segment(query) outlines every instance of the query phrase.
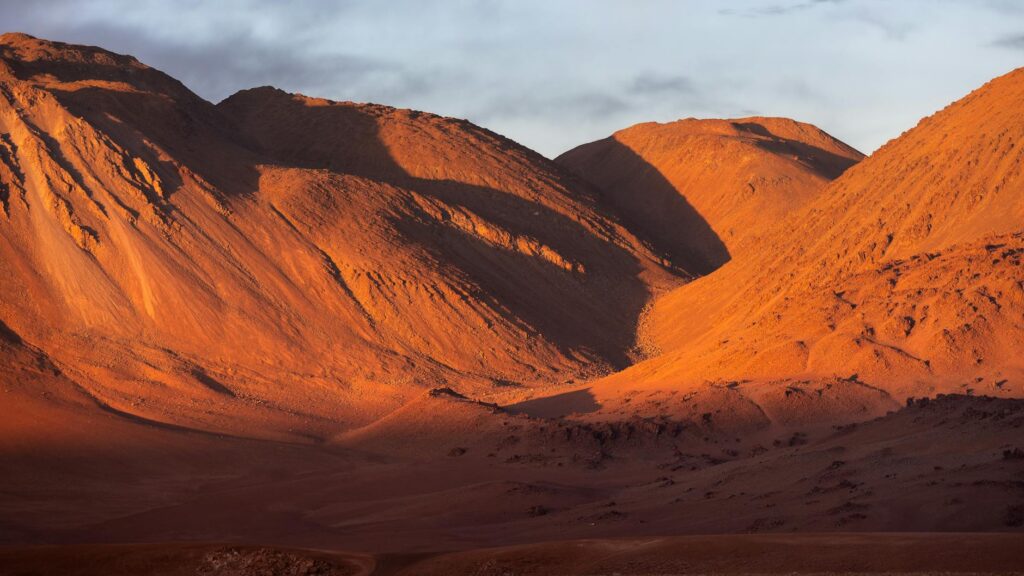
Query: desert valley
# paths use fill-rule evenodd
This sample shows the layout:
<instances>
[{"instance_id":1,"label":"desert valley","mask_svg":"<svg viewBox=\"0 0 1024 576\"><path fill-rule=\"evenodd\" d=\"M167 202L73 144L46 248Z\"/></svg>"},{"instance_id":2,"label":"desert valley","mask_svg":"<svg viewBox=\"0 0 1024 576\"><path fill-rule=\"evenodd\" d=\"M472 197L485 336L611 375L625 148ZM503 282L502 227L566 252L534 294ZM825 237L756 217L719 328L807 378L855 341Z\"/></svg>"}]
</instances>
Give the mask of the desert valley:
<instances>
[{"instance_id":1,"label":"desert valley","mask_svg":"<svg viewBox=\"0 0 1024 576\"><path fill-rule=\"evenodd\" d=\"M266 87L243 90L215 105L132 56L10 32L0 41L0 574L567 574L1024 572L1024 68L993 79L866 156L809 123L775 117L640 123L550 159L469 121L379 105L332 101Z\"/></svg>"}]
</instances>

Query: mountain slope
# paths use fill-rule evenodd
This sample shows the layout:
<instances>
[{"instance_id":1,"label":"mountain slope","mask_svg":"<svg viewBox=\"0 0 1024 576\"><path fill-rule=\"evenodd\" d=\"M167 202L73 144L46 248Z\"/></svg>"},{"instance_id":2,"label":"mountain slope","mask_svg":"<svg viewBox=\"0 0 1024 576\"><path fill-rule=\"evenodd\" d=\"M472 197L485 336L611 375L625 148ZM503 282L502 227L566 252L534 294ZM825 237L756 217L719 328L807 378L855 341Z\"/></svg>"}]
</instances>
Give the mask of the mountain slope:
<instances>
[{"instance_id":1,"label":"mountain slope","mask_svg":"<svg viewBox=\"0 0 1024 576\"><path fill-rule=\"evenodd\" d=\"M698 273L708 273L746 250L746 245L788 214L815 198L825 185L864 156L813 126L782 118L754 118L730 120L707 120L687 119L665 124L647 123L624 129L607 138L575 148L558 157L555 161L572 169L600 188L611 204L621 211L638 230L682 267Z\"/></svg>"},{"instance_id":2,"label":"mountain slope","mask_svg":"<svg viewBox=\"0 0 1024 576\"><path fill-rule=\"evenodd\" d=\"M500 385L562 382L628 364L636 319L650 293L677 281L640 242L602 209L590 189L538 155L466 122L378 106L335 103L264 89L243 92L216 106L201 100L176 81L130 57L13 34L0 37L0 268L5 281L0 319L103 405L154 422L246 435L320 437L375 419L431 385L452 382L480 393Z\"/></svg>"},{"instance_id":3,"label":"mountain slope","mask_svg":"<svg viewBox=\"0 0 1024 576\"><path fill-rule=\"evenodd\" d=\"M1024 136L1024 71L1018 70L991 82L919 124L841 176L812 201L783 220L748 253L716 271L657 300L649 317L649 335L663 354L604 381L593 389L598 399L614 405L626 390L700 387L709 382L738 382L738 390L768 382L781 402L797 403L789 388L820 380L870 386L891 396L892 400L856 410L885 411L906 397L952 391L1020 396L1024 369L1018 353L1024 343L1024 287L1022 219L1024 208L1021 140Z\"/></svg>"},{"instance_id":4,"label":"mountain slope","mask_svg":"<svg viewBox=\"0 0 1024 576\"><path fill-rule=\"evenodd\" d=\"M620 545L600 538L724 532L1021 530L1022 400L978 395L1021 396L1024 293L1020 139L1024 134L1022 71L998 79L826 184L859 156L814 128L788 121L696 122L634 129L657 147L628 155L617 143L598 143L572 153L592 179L606 167L616 186L600 191L558 164L468 122L382 106L326 101L264 88L243 91L215 106L130 57L18 35L0 36L0 288L0 542L8 544L211 541L386 552L379 569L401 570L412 554L583 537L610 549ZM254 567L238 549L209 556L205 565ZM661 354L614 373L640 357L636 344ZM144 555L178 550L153 544Z\"/></svg>"}]
</instances>

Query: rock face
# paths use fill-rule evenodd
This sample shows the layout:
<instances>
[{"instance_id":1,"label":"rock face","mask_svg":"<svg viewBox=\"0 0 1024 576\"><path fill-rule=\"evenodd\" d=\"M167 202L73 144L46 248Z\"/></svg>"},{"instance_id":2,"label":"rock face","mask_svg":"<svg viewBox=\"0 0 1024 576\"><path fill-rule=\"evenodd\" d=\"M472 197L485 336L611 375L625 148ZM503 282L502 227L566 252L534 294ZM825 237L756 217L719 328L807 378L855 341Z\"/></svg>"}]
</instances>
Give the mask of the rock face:
<instances>
[{"instance_id":1,"label":"rock face","mask_svg":"<svg viewBox=\"0 0 1024 576\"><path fill-rule=\"evenodd\" d=\"M710 273L729 260L757 247L750 243L778 223L786 215L816 198L825 185L864 156L813 126L782 118L754 118L730 120L705 120L687 119L665 124L645 123L622 130L607 138L575 148L555 159L598 186L612 205L679 266L700 274Z\"/></svg>"},{"instance_id":2,"label":"rock face","mask_svg":"<svg viewBox=\"0 0 1024 576\"><path fill-rule=\"evenodd\" d=\"M487 390L498 384L557 383L628 365L637 316L653 291L677 282L652 253L599 205L591 189L554 164L508 140L463 121L381 106L328 102L265 88L242 92L216 106L202 100L173 79L126 56L14 34L0 38L0 270L5 288L0 313L6 332L43 355L92 402L156 422L249 435L322 435L374 419L430 386L455 380L463 390Z\"/></svg>"},{"instance_id":3,"label":"rock face","mask_svg":"<svg viewBox=\"0 0 1024 576\"><path fill-rule=\"evenodd\" d=\"M802 207L790 213L741 255L715 272L659 298L646 322L648 339L664 354L610 378L600 388L609 395L621 395L621 385L656 388L698 386L705 381L775 381L781 389L797 380L840 378L884 391L898 404L904 397L953 392L1019 396L1024 391L1019 351L1024 343L1024 284L1022 221L1024 206L1021 142L1024 134L1024 71L1019 70L996 79L926 120L843 174Z\"/></svg>"}]
</instances>

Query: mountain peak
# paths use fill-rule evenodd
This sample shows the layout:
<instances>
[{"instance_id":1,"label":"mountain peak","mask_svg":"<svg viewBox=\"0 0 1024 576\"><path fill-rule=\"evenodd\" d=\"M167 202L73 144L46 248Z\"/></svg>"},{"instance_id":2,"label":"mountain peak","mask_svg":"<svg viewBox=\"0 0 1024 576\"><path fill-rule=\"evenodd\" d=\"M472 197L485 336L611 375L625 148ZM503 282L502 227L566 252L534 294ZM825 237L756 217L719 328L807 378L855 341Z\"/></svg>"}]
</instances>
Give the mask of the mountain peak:
<instances>
[{"instance_id":1,"label":"mountain peak","mask_svg":"<svg viewBox=\"0 0 1024 576\"><path fill-rule=\"evenodd\" d=\"M683 119L666 123L645 122L619 131L608 138L580 146L555 159L575 171L602 190L606 198L638 228L637 233L647 238L682 268L705 274L724 264L748 242L785 215L813 198L824 186L864 156L814 126L784 118L751 117L738 119Z\"/></svg>"},{"instance_id":2,"label":"mountain peak","mask_svg":"<svg viewBox=\"0 0 1024 576\"><path fill-rule=\"evenodd\" d=\"M215 106L134 57L9 33L0 38L0 472L0 543L150 542L128 547L79 548L40 574L109 557L117 570L162 570L135 554L178 540L216 539L217 549L169 545L199 564L163 572L334 570L243 543L287 541L341 561L322 547L334 542L397 554L559 538L649 537L603 547L633 572L669 566L649 541L663 532L1002 530L1022 523L1019 485L1024 402L970 395L1024 396L1024 194L1024 72L1010 73L939 112L868 158L812 125L785 118L755 117L637 124L551 160L469 121L375 104L331 101L264 86L238 92ZM545 548L537 561L506 552L457 552L484 571L612 572L611 565L574 543ZM756 566L790 538L739 542L738 567ZM805 569L877 573L879 565L845 566L827 559ZM1024 549L1000 535L999 549L980 556L1018 559ZM708 541L690 539L680 551L685 569ZM338 573L370 569L376 557L354 556ZM815 536L799 546L800 559L824 544ZM442 561L429 573L468 573ZM0 545L0 571L8 573L10 550ZM956 393L932 402L906 399ZM269 563L249 563L247 549ZM949 570L948 553L933 564Z\"/></svg>"},{"instance_id":3,"label":"mountain peak","mask_svg":"<svg viewBox=\"0 0 1024 576\"><path fill-rule=\"evenodd\" d=\"M0 35L0 57L10 62L18 63L24 66L42 66L46 64L62 64L89 65L133 69L146 69L150 68L131 56L118 54L96 46L78 45L42 39L27 34L14 32Z\"/></svg>"},{"instance_id":4,"label":"mountain peak","mask_svg":"<svg viewBox=\"0 0 1024 576\"><path fill-rule=\"evenodd\" d=\"M629 363L635 325L646 294L677 280L594 199L592 190L546 159L467 122L377 105L332 102L265 87L240 92L215 106L199 99L171 78L130 58L91 48L8 35L0 51L16 75L2 79L11 102L0 114L0 273L31 289L19 290L0 306L0 321L44 351L58 350L57 333L107 340L113 355L132 358L152 353L171 380L211 397L223 412L193 426L263 435L266 427L234 413L237 395L253 393L291 411L346 424L394 408L399 401L443 380L458 380L460 391L489 390L495 381L530 384L576 378ZM135 395L144 376L140 366L127 368L98 395L127 412L161 410L161 419L193 421L192 411L177 394L154 393L141 410L118 401ZM290 385L245 379L226 366L244 366ZM372 382L397 383L387 401L362 392ZM339 399L316 403L300 389ZM323 378L298 378L314 365Z\"/></svg>"},{"instance_id":5,"label":"mountain peak","mask_svg":"<svg viewBox=\"0 0 1024 576\"><path fill-rule=\"evenodd\" d=\"M117 53L95 46L78 45L42 39L21 33L8 33L0 36L0 61L14 78L47 90L73 93L86 88L101 88L106 91L154 93L177 100L198 100L199 98L178 81L160 71L148 66L132 56Z\"/></svg>"},{"instance_id":6,"label":"mountain peak","mask_svg":"<svg viewBox=\"0 0 1024 576\"><path fill-rule=\"evenodd\" d=\"M844 376L852 373L898 399L920 390L950 392L966 387L965 381L992 394L1005 393L1000 383L1019 379L1021 223L1024 213L1024 148L1024 71L1016 70L991 81L924 120L853 167L764 235L743 261L679 289L658 301L651 312L652 339L659 348L674 352L658 361L676 371L674 377L756 378L785 378L797 375Z\"/></svg>"}]
</instances>

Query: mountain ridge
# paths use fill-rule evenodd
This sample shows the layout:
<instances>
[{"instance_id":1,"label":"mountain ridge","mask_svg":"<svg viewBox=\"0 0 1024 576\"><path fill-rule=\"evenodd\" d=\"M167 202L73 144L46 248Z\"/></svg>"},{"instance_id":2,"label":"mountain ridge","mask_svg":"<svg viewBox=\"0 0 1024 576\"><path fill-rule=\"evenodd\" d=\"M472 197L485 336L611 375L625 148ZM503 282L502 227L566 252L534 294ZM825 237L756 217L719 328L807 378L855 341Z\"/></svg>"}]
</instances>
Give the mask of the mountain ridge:
<instances>
[{"instance_id":1,"label":"mountain ridge","mask_svg":"<svg viewBox=\"0 0 1024 576\"><path fill-rule=\"evenodd\" d=\"M1011 73L937 114L867 159L815 127L786 119L695 120L639 125L551 160L469 121L379 105L329 101L266 87L244 90L214 105L131 57L18 35L0 38L0 404L0 543L17 545L139 542L139 563L174 549L205 567L252 561L294 567L270 548L242 554L236 544L366 551L353 570L450 550L435 566L494 567L495 551L457 551L522 544L526 556L583 544L534 544L574 538L617 555L625 536L660 540L684 533L732 533L719 542L752 545L740 532L1019 531L1024 381L1024 231L1020 230L1024 72ZM844 540L852 536L776 536L760 542ZM945 544L933 535L914 535L923 549ZM1002 547L1012 534L972 539ZM184 549L164 542L230 543ZM0 557L33 563L35 550Z\"/></svg>"},{"instance_id":2,"label":"mountain ridge","mask_svg":"<svg viewBox=\"0 0 1024 576\"><path fill-rule=\"evenodd\" d=\"M685 119L667 123L641 123L619 131L607 138L579 146L555 159L597 186L609 201L631 221L638 233L649 238L666 253L704 274L710 273L742 251L776 221L814 198L824 185L864 157L860 153L813 126L783 118L752 117L735 119Z\"/></svg>"},{"instance_id":3,"label":"mountain ridge","mask_svg":"<svg viewBox=\"0 0 1024 576\"><path fill-rule=\"evenodd\" d=\"M753 388L773 383L777 394L814 383L855 380L885 391L892 399L865 409L882 414L908 397L960 392L1013 396L1020 394L1021 366L1015 352L1024 338L1020 322L1020 218L1024 209L1019 196L1021 152L1015 142L1024 136L1024 118L1019 111L1024 95L1024 71L1016 70L985 85L928 118L847 171L806 204L786 215L779 225L760 238L756 253L733 259L718 270L657 299L646 319L646 335L662 354L596 383L592 389L598 401L621 407L622 395L638 390L699 389L711 382L750 382Z\"/></svg>"},{"instance_id":4,"label":"mountain ridge","mask_svg":"<svg viewBox=\"0 0 1024 576\"><path fill-rule=\"evenodd\" d=\"M304 434L323 435L394 409L404 397L449 378L482 391L500 381L530 385L612 369L629 363L633 324L648 293L679 281L637 240L596 204L589 189L538 155L467 122L379 106L336 103L268 90L241 93L214 106L129 57L16 35L3 37L1 57L13 74L3 76L4 188L4 274L21 285L0 309L3 321L70 371L109 406L156 421L263 435L257 422L308 422ZM216 414L199 415L169 390L189 391L207 397ZM365 393L377 380L396 384L380 397ZM36 68L56 60L52 75ZM285 147L290 137L303 161Z\"/></svg>"}]
</instances>

